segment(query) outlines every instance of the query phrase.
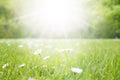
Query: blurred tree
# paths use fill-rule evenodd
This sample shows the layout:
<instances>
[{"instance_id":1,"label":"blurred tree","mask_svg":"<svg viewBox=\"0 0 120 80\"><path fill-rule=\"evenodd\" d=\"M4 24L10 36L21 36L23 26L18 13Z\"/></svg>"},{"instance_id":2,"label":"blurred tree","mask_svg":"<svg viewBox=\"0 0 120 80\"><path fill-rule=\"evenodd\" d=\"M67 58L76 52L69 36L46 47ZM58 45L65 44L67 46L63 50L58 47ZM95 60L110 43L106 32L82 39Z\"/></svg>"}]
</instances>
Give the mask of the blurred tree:
<instances>
[{"instance_id":1,"label":"blurred tree","mask_svg":"<svg viewBox=\"0 0 120 80\"><path fill-rule=\"evenodd\" d=\"M120 0L98 0L96 4L93 4L95 5L91 7L93 7L92 10L93 8L91 15L92 15L91 20L92 18L91 22L93 26L90 27L92 27L92 31L93 31L91 34L91 36L94 36L94 38L120 38Z\"/></svg>"},{"instance_id":2,"label":"blurred tree","mask_svg":"<svg viewBox=\"0 0 120 80\"><path fill-rule=\"evenodd\" d=\"M14 16L14 11L13 13L12 6L10 4L10 0L0 0L0 38L15 38L22 37L21 30L22 32L22 27L19 25L22 25L17 22L13 20Z\"/></svg>"}]
</instances>

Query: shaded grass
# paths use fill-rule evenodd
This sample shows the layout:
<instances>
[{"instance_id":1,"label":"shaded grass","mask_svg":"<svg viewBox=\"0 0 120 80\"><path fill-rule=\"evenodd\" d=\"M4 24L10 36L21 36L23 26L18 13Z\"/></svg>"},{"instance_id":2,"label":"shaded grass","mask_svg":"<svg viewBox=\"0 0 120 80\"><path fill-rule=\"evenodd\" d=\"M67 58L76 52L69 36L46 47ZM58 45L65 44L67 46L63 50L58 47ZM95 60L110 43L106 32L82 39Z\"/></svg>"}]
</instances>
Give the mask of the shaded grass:
<instances>
[{"instance_id":1,"label":"shaded grass","mask_svg":"<svg viewBox=\"0 0 120 80\"><path fill-rule=\"evenodd\" d=\"M28 80L29 77L33 77L36 80L120 80L120 41L118 40L1 40L0 43L0 72L4 72L2 73L0 73L0 80ZM80 74L77 74L72 72L71 69L71 67L75 67L80 68L84 71ZM63 51L62 53L57 52L55 48L60 49L72 48L74 50L71 52L67 51ZM43 52L39 55L34 55L33 53L40 48L42 51ZM9 66L4 69L3 70L2 66L7 63L9 63ZM44 60L42 59L46 56L50 56L51 57L46 60ZM22 64L27 64L22 68L17 67ZM19 47L21 45L24 47Z\"/></svg>"}]
</instances>

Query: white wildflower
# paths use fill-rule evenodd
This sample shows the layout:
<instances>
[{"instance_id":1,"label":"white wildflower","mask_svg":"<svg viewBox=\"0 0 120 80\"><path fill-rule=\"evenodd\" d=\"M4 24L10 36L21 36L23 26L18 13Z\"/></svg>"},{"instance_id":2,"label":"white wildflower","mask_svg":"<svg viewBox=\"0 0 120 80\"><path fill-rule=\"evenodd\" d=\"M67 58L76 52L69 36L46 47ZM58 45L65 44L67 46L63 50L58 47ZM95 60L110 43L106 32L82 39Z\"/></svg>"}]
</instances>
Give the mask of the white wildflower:
<instances>
[{"instance_id":1,"label":"white wildflower","mask_svg":"<svg viewBox=\"0 0 120 80\"><path fill-rule=\"evenodd\" d=\"M34 69L38 68L38 66L33 66L32 69Z\"/></svg>"},{"instance_id":2,"label":"white wildflower","mask_svg":"<svg viewBox=\"0 0 120 80\"><path fill-rule=\"evenodd\" d=\"M9 64L7 63L2 66L3 69L9 66Z\"/></svg>"},{"instance_id":3,"label":"white wildflower","mask_svg":"<svg viewBox=\"0 0 120 80\"><path fill-rule=\"evenodd\" d=\"M71 49L65 49L66 52L73 52L73 51L72 47Z\"/></svg>"},{"instance_id":4,"label":"white wildflower","mask_svg":"<svg viewBox=\"0 0 120 80\"><path fill-rule=\"evenodd\" d=\"M17 67L22 68L25 66L25 65L26 64L22 64Z\"/></svg>"},{"instance_id":5,"label":"white wildflower","mask_svg":"<svg viewBox=\"0 0 120 80\"><path fill-rule=\"evenodd\" d=\"M50 56L47 56L43 58L43 60L47 60Z\"/></svg>"},{"instance_id":6,"label":"white wildflower","mask_svg":"<svg viewBox=\"0 0 120 80\"><path fill-rule=\"evenodd\" d=\"M65 67L65 65L64 64L60 64L61 67Z\"/></svg>"},{"instance_id":7,"label":"white wildflower","mask_svg":"<svg viewBox=\"0 0 120 80\"><path fill-rule=\"evenodd\" d=\"M59 53L69 53L73 52L73 51L72 47L71 49L57 49L55 50Z\"/></svg>"},{"instance_id":8,"label":"white wildflower","mask_svg":"<svg viewBox=\"0 0 120 80\"><path fill-rule=\"evenodd\" d=\"M82 73L84 71L82 69L78 68L71 68L71 71L75 73Z\"/></svg>"},{"instance_id":9,"label":"white wildflower","mask_svg":"<svg viewBox=\"0 0 120 80\"><path fill-rule=\"evenodd\" d=\"M63 53L64 51L64 49L60 49L56 48L54 49L59 53Z\"/></svg>"},{"instance_id":10,"label":"white wildflower","mask_svg":"<svg viewBox=\"0 0 120 80\"><path fill-rule=\"evenodd\" d=\"M37 50L32 54L37 55L41 55L42 51L41 49Z\"/></svg>"},{"instance_id":11,"label":"white wildflower","mask_svg":"<svg viewBox=\"0 0 120 80\"><path fill-rule=\"evenodd\" d=\"M24 46L22 45L17 46L20 48L21 48Z\"/></svg>"},{"instance_id":12,"label":"white wildflower","mask_svg":"<svg viewBox=\"0 0 120 80\"><path fill-rule=\"evenodd\" d=\"M8 47L9 46L12 44L8 43Z\"/></svg>"},{"instance_id":13,"label":"white wildflower","mask_svg":"<svg viewBox=\"0 0 120 80\"><path fill-rule=\"evenodd\" d=\"M28 80L36 80L34 78L30 77L29 76Z\"/></svg>"},{"instance_id":14,"label":"white wildflower","mask_svg":"<svg viewBox=\"0 0 120 80\"><path fill-rule=\"evenodd\" d=\"M48 66L46 65L41 66L44 68L45 68Z\"/></svg>"}]
</instances>

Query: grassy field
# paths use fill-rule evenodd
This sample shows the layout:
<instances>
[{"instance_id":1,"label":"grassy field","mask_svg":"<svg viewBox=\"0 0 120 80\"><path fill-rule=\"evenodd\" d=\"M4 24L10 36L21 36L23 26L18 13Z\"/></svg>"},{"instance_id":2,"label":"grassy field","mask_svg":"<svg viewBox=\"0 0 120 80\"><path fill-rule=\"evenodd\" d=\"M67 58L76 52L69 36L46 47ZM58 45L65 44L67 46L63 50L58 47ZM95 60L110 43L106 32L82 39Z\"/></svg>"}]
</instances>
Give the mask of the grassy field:
<instances>
[{"instance_id":1,"label":"grassy field","mask_svg":"<svg viewBox=\"0 0 120 80\"><path fill-rule=\"evenodd\" d=\"M120 40L62 40L64 39L58 40L36 40L32 39L28 40L26 39L24 40L0 40L0 80L120 80Z\"/></svg>"}]
</instances>

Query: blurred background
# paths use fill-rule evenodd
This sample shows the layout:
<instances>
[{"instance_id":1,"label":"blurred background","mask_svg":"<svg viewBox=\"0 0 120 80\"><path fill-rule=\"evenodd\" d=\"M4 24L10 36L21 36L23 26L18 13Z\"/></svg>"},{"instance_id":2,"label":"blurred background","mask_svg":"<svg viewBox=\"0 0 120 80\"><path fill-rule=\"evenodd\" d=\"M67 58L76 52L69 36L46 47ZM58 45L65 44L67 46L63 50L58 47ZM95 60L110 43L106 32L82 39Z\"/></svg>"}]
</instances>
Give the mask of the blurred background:
<instances>
[{"instance_id":1,"label":"blurred background","mask_svg":"<svg viewBox=\"0 0 120 80\"><path fill-rule=\"evenodd\" d=\"M44 15L42 19L41 19L40 14L42 11L38 11L38 9L42 9L42 7L38 6L39 8L34 7L33 10L31 6L35 6L38 0L37 0L35 4L33 2L29 3L31 1L29 0L25 0L27 1L21 0L0 0L0 38L91 38L89 39L94 38L120 38L120 0L84 0L84 2L80 4L76 7L73 4L74 8L70 7L72 4L72 0L68 7L63 12L64 6L62 8L56 5L53 6L51 7L49 12L47 11L48 14ZM68 21L64 24L63 20L64 20ZM42 10L45 11L49 9L49 8L45 9ZM44 23L43 21L42 23L39 22L44 20L45 19ZM79 0L76 0L76 3L78 3ZM51 0L53 1L53 2L49 4L53 4L54 0ZM35 11L36 8L37 13L34 13ZM52 25L49 25L47 22L48 22ZM80 10L77 14L76 10L77 12L80 9ZM50 16L47 15L49 14L52 14ZM64 14L64 17L62 15L60 14ZM48 16L47 18L44 18L46 17L44 16ZM46 26L45 24L48 24L46 28ZM79 5L83 5L84 6L79 6ZM54 10L56 8L55 7L57 6L56 10ZM41 5L43 4L39 4L37 5ZM51 10L52 7L54 8L54 9L52 9ZM50 17L49 20L48 18L49 16ZM53 17L55 18L52 19L52 16ZM51 27L48 28L48 25L49 26ZM80 8L82 7L84 7L85 8ZM59 11L57 10L58 8L59 10ZM37 16L37 17L35 16L36 14ZM67 18L64 18L66 17L67 15ZM54 21L58 20L57 21L57 22ZM61 26L58 25L62 24L61 25ZM57 11L59 12L54 12ZM65 12L67 13L62 13ZM73 16L75 17L70 17ZM47 19L48 21L46 22ZM21 6L22 4L22 8ZM39 16L39 20L38 18ZM54 28L53 26L54 24Z\"/></svg>"}]
</instances>

